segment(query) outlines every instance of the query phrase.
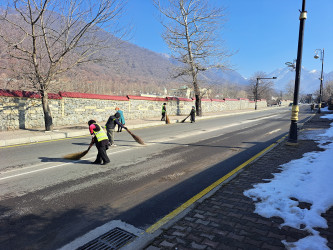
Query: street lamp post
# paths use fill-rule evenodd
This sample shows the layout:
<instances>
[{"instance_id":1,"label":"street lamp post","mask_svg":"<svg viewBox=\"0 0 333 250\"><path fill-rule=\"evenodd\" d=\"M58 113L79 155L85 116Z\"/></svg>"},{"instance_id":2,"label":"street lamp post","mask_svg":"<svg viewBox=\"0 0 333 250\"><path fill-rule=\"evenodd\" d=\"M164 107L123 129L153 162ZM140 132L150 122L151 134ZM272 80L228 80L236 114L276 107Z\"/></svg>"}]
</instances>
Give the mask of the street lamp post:
<instances>
[{"instance_id":1,"label":"street lamp post","mask_svg":"<svg viewBox=\"0 0 333 250\"><path fill-rule=\"evenodd\" d=\"M277 79L277 77L265 78L267 77L258 77L256 82L255 93L255 110L257 110L257 106L258 94L259 80L264 79Z\"/></svg>"},{"instance_id":2,"label":"street lamp post","mask_svg":"<svg viewBox=\"0 0 333 250\"><path fill-rule=\"evenodd\" d=\"M316 59L320 58L321 62L322 60L322 65L320 81L320 89L319 100L318 109L318 113L321 113L322 93L323 95L323 72L324 56L324 49L320 50L322 49L317 49L315 50L315 54L314 58ZM320 52L320 56L319 57L318 52Z\"/></svg>"},{"instance_id":3,"label":"street lamp post","mask_svg":"<svg viewBox=\"0 0 333 250\"><path fill-rule=\"evenodd\" d=\"M307 11L305 11L305 5L306 1L302 0L302 10L299 17L300 22L299 31L298 47L297 56L296 66L295 83L294 94L292 110L291 118L291 122L288 141L289 145L297 144L297 125L299 108L298 103L299 88L301 75L301 71L302 53L303 47L304 27L305 21L307 17Z\"/></svg>"},{"instance_id":4,"label":"street lamp post","mask_svg":"<svg viewBox=\"0 0 333 250\"><path fill-rule=\"evenodd\" d=\"M293 71L296 69L296 59L294 59L293 62L287 62L284 64L291 68L290 70Z\"/></svg>"}]
</instances>

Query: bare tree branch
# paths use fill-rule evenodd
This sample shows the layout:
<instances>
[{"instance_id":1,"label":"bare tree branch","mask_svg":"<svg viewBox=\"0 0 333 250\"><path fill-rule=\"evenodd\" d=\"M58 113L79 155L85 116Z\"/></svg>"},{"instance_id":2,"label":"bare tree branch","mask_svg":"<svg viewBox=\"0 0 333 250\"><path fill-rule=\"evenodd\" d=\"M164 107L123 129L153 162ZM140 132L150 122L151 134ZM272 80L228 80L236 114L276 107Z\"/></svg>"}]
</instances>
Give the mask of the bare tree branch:
<instances>
[{"instance_id":1,"label":"bare tree branch","mask_svg":"<svg viewBox=\"0 0 333 250\"><path fill-rule=\"evenodd\" d=\"M83 0L8 0L3 0L7 2L7 9L0 14L0 25L7 28L0 28L0 38L7 46L7 55L13 64L8 66L12 69L15 69L17 78L29 80L34 88L41 94L42 99L46 130L52 130L52 115L48 103L48 92L51 88L55 88L57 83L54 79L78 65L85 63L94 62L103 60L103 53L100 52L105 49L110 49L110 45L109 41L112 35L102 35L102 27L107 28L109 25L110 31L115 30L117 23L117 19L123 12L126 0L101 0L97 1ZM115 46L114 42L111 46Z\"/></svg>"},{"instance_id":2,"label":"bare tree branch","mask_svg":"<svg viewBox=\"0 0 333 250\"><path fill-rule=\"evenodd\" d=\"M220 27L224 17L224 10L220 8L211 7L208 0L171 0L165 1L153 0L153 4L161 12L161 22L166 31L162 36L164 40L172 52L172 57L178 61L181 65L175 69L174 77L186 77L190 78L195 91L196 101L197 115L201 115L201 100L200 89L198 84L199 73L213 68L224 69L229 68L225 59L231 55L221 46L222 42L217 31Z\"/></svg>"}]
</instances>

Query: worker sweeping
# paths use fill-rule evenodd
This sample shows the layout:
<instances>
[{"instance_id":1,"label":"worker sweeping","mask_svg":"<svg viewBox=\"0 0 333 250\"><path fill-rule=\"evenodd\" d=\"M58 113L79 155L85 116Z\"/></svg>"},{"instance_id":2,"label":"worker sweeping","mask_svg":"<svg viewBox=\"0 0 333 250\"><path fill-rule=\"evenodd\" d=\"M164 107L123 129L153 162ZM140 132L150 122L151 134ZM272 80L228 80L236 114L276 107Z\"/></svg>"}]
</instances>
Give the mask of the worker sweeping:
<instances>
[{"instance_id":1,"label":"worker sweeping","mask_svg":"<svg viewBox=\"0 0 333 250\"><path fill-rule=\"evenodd\" d=\"M114 142L114 130L116 125L119 124L117 125L125 129L127 128L122 124L121 124L119 120L120 116L120 114L118 112L113 115L111 115L108 119L105 126L106 127L107 135L110 145L111 146L116 146Z\"/></svg>"},{"instance_id":2,"label":"worker sweeping","mask_svg":"<svg viewBox=\"0 0 333 250\"><path fill-rule=\"evenodd\" d=\"M117 114L118 112L120 116L118 120L119 120L119 121L123 126L120 126L118 123L118 128L117 132L122 132L122 129L124 125L125 127L125 119L123 113L123 111L118 108L120 107L116 107L115 109Z\"/></svg>"},{"instance_id":3,"label":"worker sweeping","mask_svg":"<svg viewBox=\"0 0 333 250\"><path fill-rule=\"evenodd\" d=\"M195 108L196 107L192 106L192 111L191 109L190 115L191 119L190 117L191 123L193 123L195 122Z\"/></svg>"},{"instance_id":4,"label":"worker sweeping","mask_svg":"<svg viewBox=\"0 0 333 250\"><path fill-rule=\"evenodd\" d=\"M90 134L92 135L92 140L90 145L91 147L94 143L95 144L98 151L98 153L96 159L93 163L94 164L100 164L104 165L109 164L110 160L107 155L106 150L108 149L108 145L109 143L107 135L99 124L97 124L95 120L91 120L88 122Z\"/></svg>"},{"instance_id":5,"label":"worker sweeping","mask_svg":"<svg viewBox=\"0 0 333 250\"><path fill-rule=\"evenodd\" d=\"M162 116L161 121L164 121L166 118L166 111L167 113L166 107L166 103L163 103L162 108Z\"/></svg>"}]
</instances>

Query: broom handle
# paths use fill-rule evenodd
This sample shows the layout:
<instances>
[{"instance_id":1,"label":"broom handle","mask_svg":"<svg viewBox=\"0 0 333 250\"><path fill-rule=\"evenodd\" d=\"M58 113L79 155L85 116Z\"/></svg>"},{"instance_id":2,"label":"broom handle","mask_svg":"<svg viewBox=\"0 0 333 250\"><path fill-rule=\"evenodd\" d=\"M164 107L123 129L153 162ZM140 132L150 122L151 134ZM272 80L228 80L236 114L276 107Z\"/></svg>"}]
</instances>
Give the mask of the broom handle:
<instances>
[{"instance_id":1,"label":"broom handle","mask_svg":"<svg viewBox=\"0 0 333 250\"><path fill-rule=\"evenodd\" d=\"M191 115L189 114L186 118L182 120L182 122L186 122L184 121Z\"/></svg>"},{"instance_id":2,"label":"broom handle","mask_svg":"<svg viewBox=\"0 0 333 250\"><path fill-rule=\"evenodd\" d=\"M87 151L89 151L93 145L94 143L94 138L92 138L92 140L89 146Z\"/></svg>"},{"instance_id":3,"label":"broom handle","mask_svg":"<svg viewBox=\"0 0 333 250\"><path fill-rule=\"evenodd\" d=\"M126 127L125 126L126 131L132 136L133 136L132 132Z\"/></svg>"}]
</instances>

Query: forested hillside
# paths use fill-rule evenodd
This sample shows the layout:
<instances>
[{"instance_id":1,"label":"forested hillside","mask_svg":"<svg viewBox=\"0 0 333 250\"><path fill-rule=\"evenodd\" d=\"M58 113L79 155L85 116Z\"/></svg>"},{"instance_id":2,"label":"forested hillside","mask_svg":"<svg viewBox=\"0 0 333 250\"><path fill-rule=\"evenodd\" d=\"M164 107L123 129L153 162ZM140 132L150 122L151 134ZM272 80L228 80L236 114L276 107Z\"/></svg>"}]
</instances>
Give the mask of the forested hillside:
<instances>
[{"instance_id":1,"label":"forested hillside","mask_svg":"<svg viewBox=\"0 0 333 250\"><path fill-rule=\"evenodd\" d=\"M137 46L127 41L121 41L105 31L101 30L97 35L109 37L110 42L110 46L102 52L103 61L99 62L90 62L74 68L55 79L56 84L52 84L51 92L65 91L69 91L104 94L123 95L131 94L138 95L142 93L147 94L163 94L165 89L169 90L173 88L178 88L186 84L191 86L191 82L185 82L182 78L173 79L173 68L175 65L165 56ZM218 94L229 98L236 97L245 97L243 93L238 93L238 91L243 89L238 87L245 84L245 80L236 72L229 72L229 75L222 72L213 71L208 73L201 78L200 86L213 89L214 97ZM14 64L12 58L8 57L7 48L4 42L0 38L0 89L18 89L32 91L29 80L19 75L16 68L19 68L16 60ZM0 22L1 34L17 32L14 30L10 30L5 24Z\"/></svg>"}]
</instances>

